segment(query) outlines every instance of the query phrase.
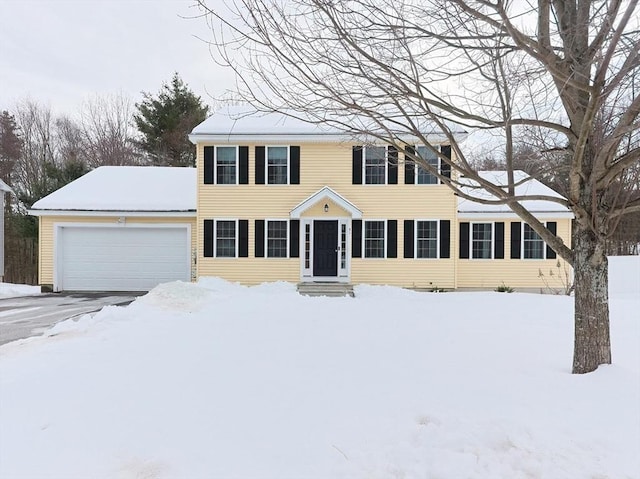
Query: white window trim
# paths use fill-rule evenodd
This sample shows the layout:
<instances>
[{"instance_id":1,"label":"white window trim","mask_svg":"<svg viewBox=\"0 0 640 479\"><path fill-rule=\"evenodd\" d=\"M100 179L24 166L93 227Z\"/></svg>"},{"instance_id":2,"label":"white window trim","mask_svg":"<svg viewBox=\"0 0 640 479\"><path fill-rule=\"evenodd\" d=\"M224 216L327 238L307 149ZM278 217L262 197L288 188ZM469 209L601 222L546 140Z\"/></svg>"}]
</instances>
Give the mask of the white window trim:
<instances>
[{"instance_id":1,"label":"white window trim","mask_svg":"<svg viewBox=\"0 0 640 479\"><path fill-rule=\"evenodd\" d=\"M213 257L217 259L233 259L238 258L239 244L239 220L236 218L215 218L214 221L213 243L214 255ZM217 245L217 241L218 237L217 232L218 221L233 221L235 224L235 254L233 257L225 256L218 256Z\"/></svg>"},{"instance_id":2,"label":"white window trim","mask_svg":"<svg viewBox=\"0 0 640 479\"><path fill-rule=\"evenodd\" d=\"M264 259L278 260L289 259L290 257L290 224L288 219L284 218L265 218L264 244ZM270 257L268 252L269 226L270 222L286 222L286 256L282 257Z\"/></svg>"},{"instance_id":3,"label":"white window trim","mask_svg":"<svg viewBox=\"0 0 640 479\"><path fill-rule=\"evenodd\" d=\"M231 186L239 184L239 146L229 145L214 145L214 185L219 186ZM235 179L235 183L223 184L219 184L218 181L217 166L218 168L218 148L222 148L235 148L235 172L236 170Z\"/></svg>"},{"instance_id":4,"label":"white window trim","mask_svg":"<svg viewBox=\"0 0 640 479\"><path fill-rule=\"evenodd\" d=\"M362 152L363 150L362 165L362 184L368 186L379 186L388 185L388 174L389 170L388 165L389 160L388 156L389 154L389 150L388 146L383 146L374 145L370 146L364 146ZM376 148L378 147L385 148L384 169L385 172L384 183L366 183L366 173L367 161L366 150L372 147Z\"/></svg>"},{"instance_id":5,"label":"white window trim","mask_svg":"<svg viewBox=\"0 0 640 479\"><path fill-rule=\"evenodd\" d=\"M387 246L388 236L387 223L387 219L376 219L372 218L372 219L363 220L362 229L362 244L361 248L362 254L362 259L371 260L376 260L387 259ZM383 257L366 257L366 222L384 222L383 231L384 236L383 241Z\"/></svg>"},{"instance_id":6,"label":"white window trim","mask_svg":"<svg viewBox=\"0 0 640 479\"><path fill-rule=\"evenodd\" d=\"M290 153L291 149L290 145L275 145L265 145L265 169L264 173L265 177L265 185L274 186L279 186L290 185L291 165ZM269 148L285 148L287 156L287 180L286 184L269 183L269 173L268 175L269 167Z\"/></svg>"},{"instance_id":7,"label":"white window trim","mask_svg":"<svg viewBox=\"0 0 640 479\"><path fill-rule=\"evenodd\" d=\"M525 247L524 249L525 242L524 233L525 225L529 226L524 220L521 224L520 259L527 261L539 261L547 259L547 246L545 241L541 239L543 246L542 248L543 256L542 258L525 258ZM548 222L545 222L545 227L546 227Z\"/></svg>"},{"instance_id":8,"label":"white window trim","mask_svg":"<svg viewBox=\"0 0 640 479\"><path fill-rule=\"evenodd\" d=\"M436 174L436 183L418 183L418 175L420 167L417 163L414 166L414 184L422 186L436 186L442 184L438 176ZM439 174L442 174L442 160L440 156L437 156L438 165L437 166ZM418 155L418 147L423 145L414 145L414 150L417 157ZM442 145L439 145L438 148L441 154L441 149Z\"/></svg>"},{"instance_id":9,"label":"white window trim","mask_svg":"<svg viewBox=\"0 0 640 479\"><path fill-rule=\"evenodd\" d=\"M476 261L485 261L494 259L495 247L495 222L481 221L475 222L470 222L469 233L469 259ZM491 224L491 240L490 251L491 255L490 258L473 258L473 224Z\"/></svg>"},{"instance_id":10,"label":"white window trim","mask_svg":"<svg viewBox=\"0 0 640 479\"><path fill-rule=\"evenodd\" d=\"M440 259L440 220L436 219L414 219L414 259L421 260L431 260ZM418 238L417 223L419 222L436 222L436 257L432 258L418 258Z\"/></svg>"}]
</instances>

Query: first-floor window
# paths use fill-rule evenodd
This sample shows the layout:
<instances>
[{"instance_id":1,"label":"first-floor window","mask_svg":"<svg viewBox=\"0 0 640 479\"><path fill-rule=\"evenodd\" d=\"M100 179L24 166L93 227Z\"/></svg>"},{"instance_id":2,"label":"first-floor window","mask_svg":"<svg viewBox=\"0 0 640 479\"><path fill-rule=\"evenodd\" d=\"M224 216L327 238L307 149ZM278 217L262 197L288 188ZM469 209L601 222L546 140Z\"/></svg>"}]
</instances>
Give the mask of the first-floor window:
<instances>
[{"instance_id":1,"label":"first-floor window","mask_svg":"<svg viewBox=\"0 0 640 479\"><path fill-rule=\"evenodd\" d=\"M267 220L267 233L266 237L267 245L267 257L274 258L286 258L288 249L287 242L288 222L285 220L279 221Z\"/></svg>"},{"instance_id":2,"label":"first-floor window","mask_svg":"<svg viewBox=\"0 0 640 479\"><path fill-rule=\"evenodd\" d=\"M216 223L216 228L215 232L216 236L215 241L216 248L215 257L225 257L236 258L236 220L218 220Z\"/></svg>"},{"instance_id":3,"label":"first-floor window","mask_svg":"<svg viewBox=\"0 0 640 479\"><path fill-rule=\"evenodd\" d=\"M523 259L544 259L544 243L542 239L533 229L529 224L523 223Z\"/></svg>"},{"instance_id":4,"label":"first-floor window","mask_svg":"<svg viewBox=\"0 0 640 479\"><path fill-rule=\"evenodd\" d=\"M472 226L471 238L472 258L477 259L492 259L492 223L473 223Z\"/></svg>"},{"instance_id":5,"label":"first-floor window","mask_svg":"<svg viewBox=\"0 0 640 479\"><path fill-rule=\"evenodd\" d=\"M416 258L438 258L438 242L437 238L438 232L438 221L416 221Z\"/></svg>"},{"instance_id":6,"label":"first-floor window","mask_svg":"<svg viewBox=\"0 0 640 479\"><path fill-rule=\"evenodd\" d=\"M385 258L385 221L364 221L364 254L365 258Z\"/></svg>"}]
</instances>

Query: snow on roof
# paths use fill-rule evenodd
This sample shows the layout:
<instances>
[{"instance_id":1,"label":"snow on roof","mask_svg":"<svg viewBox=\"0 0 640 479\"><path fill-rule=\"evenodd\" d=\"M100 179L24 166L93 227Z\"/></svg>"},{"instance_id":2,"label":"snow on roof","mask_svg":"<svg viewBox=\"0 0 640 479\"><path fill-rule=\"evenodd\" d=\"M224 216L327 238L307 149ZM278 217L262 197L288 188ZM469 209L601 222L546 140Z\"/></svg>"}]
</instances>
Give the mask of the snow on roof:
<instances>
[{"instance_id":1,"label":"snow on roof","mask_svg":"<svg viewBox=\"0 0 640 479\"><path fill-rule=\"evenodd\" d=\"M281 113L272 112L268 113L259 112L248 106L228 106L219 110L193 129L190 136L191 141L195 143L200 139L208 140L212 137L228 137L277 136L298 137L302 136L321 137L325 139L345 139L353 137L348 132L325 123L309 122ZM424 134L444 136L441 131L436 129L433 124L425 118L421 121L424 125ZM354 117L352 122L357 123L357 130L366 130L366 125L372 122L364 117ZM462 135L467 133L461 129L453 126L451 130ZM402 131L399 136L406 136L406 132ZM343 117L339 121L346 121Z\"/></svg>"},{"instance_id":2,"label":"snow on roof","mask_svg":"<svg viewBox=\"0 0 640 479\"><path fill-rule=\"evenodd\" d=\"M557 198L563 198L563 196L521 170L514 170L514 181L518 183L524 181L514 189L517 196L533 195L540 196L540 195ZM458 197L458 212L463 213L510 213L513 211L505 204L485 204ZM547 200L531 200L519 202L531 212L569 213L569 209L561 204ZM479 171L480 176L498 185L507 185L507 171ZM482 189L470 187L462 187L463 192L481 200L496 200L494 196ZM478 184L470 180L468 184L472 186Z\"/></svg>"},{"instance_id":3,"label":"snow on roof","mask_svg":"<svg viewBox=\"0 0 640 479\"><path fill-rule=\"evenodd\" d=\"M153 212L176 211L196 211L196 168L125 166L102 166L90 172L34 203L32 210L112 211L146 211Z\"/></svg>"}]
</instances>

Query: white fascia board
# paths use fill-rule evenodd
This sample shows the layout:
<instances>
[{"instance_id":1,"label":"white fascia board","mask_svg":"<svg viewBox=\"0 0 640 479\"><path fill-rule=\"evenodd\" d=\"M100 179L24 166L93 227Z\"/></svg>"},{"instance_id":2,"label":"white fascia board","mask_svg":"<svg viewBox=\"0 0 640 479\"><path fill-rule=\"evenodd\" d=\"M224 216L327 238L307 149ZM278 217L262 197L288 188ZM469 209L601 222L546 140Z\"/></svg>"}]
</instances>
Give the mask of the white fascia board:
<instances>
[{"instance_id":1,"label":"white fascia board","mask_svg":"<svg viewBox=\"0 0 640 479\"><path fill-rule=\"evenodd\" d=\"M309 142L315 142L319 143L323 142L344 143L356 144L357 143L375 143L380 141L372 136L367 138L363 136L359 137L345 133L341 134L332 133L328 134L297 134L241 133L239 134L190 134L189 139L194 145L202 142L213 143L221 142L228 143L239 143L243 142L254 143L284 142L288 143ZM442 134L427 134L427 139L435 144L448 143L448 139L446 135ZM397 141L408 144L415 144L417 140L414 136L399 136ZM462 141L469 135L466 133L455 133L456 141Z\"/></svg>"},{"instance_id":2,"label":"white fascia board","mask_svg":"<svg viewBox=\"0 0 640 479\"><path fill-rule=\"evenodd\" d=\"M247 133L241 134L190 134L189 139L194 145L203 142L214 143L221 142L228 143L232 142L236 143L245 142L251 143L256 142L260 143L277 142L286 142L290 143L303 142L344 142L353 139L347 135L335 134L328 134L324 135L318 134L269 134L259 133L255 134Z\"/></svg>"},{"instance_id":3,"label":"white fascia board","mask_svg":"<svg viewBox=\"0 0 640 479\"><path fill-rule=\"evenodd\" d=\"M114 211L78 210L32 210L27 211L29 215L34 216L82 216L105 217L121 216L132 217L197 217L196 210L184 211Z\"/></svg>"},{"instance_id":4,"label":"white fascia board","mask_svg":"<svg viewBox=\"0 0 640 479\"><path fill-rule=\"evenodd\" d=\"M486 212L478 211L473 212L458 212L458 219L520 219L520 217L511 211L507 212L485 211ZM574 219L574 213L567 211L531 211L530 213L538 219Z\"/></svg>"}]
</instances>

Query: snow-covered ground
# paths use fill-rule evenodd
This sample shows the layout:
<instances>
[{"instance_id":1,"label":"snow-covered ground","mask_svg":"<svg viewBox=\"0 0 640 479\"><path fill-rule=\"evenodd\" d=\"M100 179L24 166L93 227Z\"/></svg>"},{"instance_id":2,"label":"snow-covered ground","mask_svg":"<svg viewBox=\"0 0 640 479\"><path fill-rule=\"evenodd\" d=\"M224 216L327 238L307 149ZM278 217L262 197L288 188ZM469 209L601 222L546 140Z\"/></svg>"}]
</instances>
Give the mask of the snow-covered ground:
<instances>
[{"instance_id":1,"label":"snow-covered ground","mask_svg":"<svg viewBox=\"0 0 640 479\"><path fill-rule=\"evenodd\" d=\"M628 295L611 297L614 364L587 375L571 375L572 337L572 297L513 293L417 293L389 287L359 286L355 298L311 298L299 296L290 284L277 283L248 288L209 278L197 284L173 283L162 285L127 307L109 307L92 317L60 323L46 336L0 346L0 478L288 479L323 478L486 479L619 479L640 477L640 298Z\"/></svg>"},{"instance_id":2,"label":"snow-covered ground","mask_svg":"<svg viewBox=\"0 0 640 479\"><path fill-rule=\"evenodd\" d=\"M34 295L39 294L41 290L40 286L33 286L20 284L4 283L0 282L0 298L7 298L23 296Z\"/></svg>"}]
</instances>

